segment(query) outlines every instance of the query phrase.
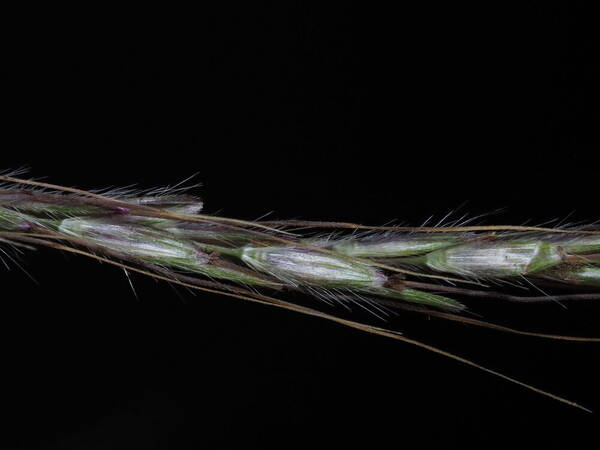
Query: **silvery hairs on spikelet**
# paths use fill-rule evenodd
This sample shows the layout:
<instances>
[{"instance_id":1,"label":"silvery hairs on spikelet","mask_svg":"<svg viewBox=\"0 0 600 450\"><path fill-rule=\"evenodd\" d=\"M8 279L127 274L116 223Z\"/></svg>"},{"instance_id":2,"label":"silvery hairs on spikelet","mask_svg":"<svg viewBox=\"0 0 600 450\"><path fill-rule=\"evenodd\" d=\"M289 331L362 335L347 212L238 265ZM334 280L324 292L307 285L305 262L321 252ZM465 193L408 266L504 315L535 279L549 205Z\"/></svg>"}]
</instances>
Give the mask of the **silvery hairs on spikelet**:
<instances>
[{"instance_id":1,"label":"silvery hairs on spikelet","mask_svg":"<svg viewBox=\"0 0 600 450\"><path fill-rule=\"evenodd\" d=\"M130 188L92 192L19 178L21 171L0 175L0 244L17 249L43 246L85 256L175 284L290 310L336 322L357 329L409 343L467 364L566 404L588 411L585 407L406 336L384 326L386 316L402 310L509 333L566 341L600 342L600 338L577 337L520 330L473 318L474 312L466 306L469 298L485 297L518 303L542 303L600 299L600 230L595 225L557 226L553 228L525 226L477 226L462 219L445 225L414 227L370 227L349 223L293 221L246 221L202 214L203 202L180 184L170 188L137 191ZM377 325L355 319L332 307L340 304L350 311L360 307L379 319ZM285 291L300 291L323 302L311 305L279 299ZM504 286L515 284L533 287L541 294L514 295L503 291ZM550 296L545 287L559 287L570 292Z\"/></svg>"}]
</instances>

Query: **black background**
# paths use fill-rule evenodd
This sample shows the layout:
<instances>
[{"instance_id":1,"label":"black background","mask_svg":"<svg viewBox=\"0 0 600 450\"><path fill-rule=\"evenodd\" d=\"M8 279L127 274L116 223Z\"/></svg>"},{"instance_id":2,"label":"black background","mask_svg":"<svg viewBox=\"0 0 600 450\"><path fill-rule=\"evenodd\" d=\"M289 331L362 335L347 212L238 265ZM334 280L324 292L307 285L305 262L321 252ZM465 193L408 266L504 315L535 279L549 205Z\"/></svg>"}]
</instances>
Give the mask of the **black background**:
<instances>
[{"instance_id":1,"label":"black background","mask_svg":"<svg viewBox=\"0 0 600 450\"><path fill-rule=\"evenodd\" d=\"M227 5L220 11L52 11L3 16L8 25L2 44L1 135L2 168L31 167L30 176L85 189L135 184L143 188L173 184L195 173L208 212L251 220L271 211L273 218L296 218L382 224L392 220L418 225L433 213L438 219L467 200L463 210L474 215L506 207L508 211L487 221L518 224L571 216L572 220L598 220L598 86L593 23L585 23L588 12L544 2L492 7L422 5L422 9L387 10L380 7L286 2L279 4ZM105 449L253 448L361 444L399 448L453 448L470 444L517 443L576 447L596 430L599 416L586 414L432 353L322 321L222 297L190 292L132 274L137 300L121 270L78 257L42 250L24 255L20 263L37 280L36 284L17 268L3 270L0 307L2 448ZM598 345L541 341L406 315L398 319L407 335L447 349L600 411ZM599 335L594 304L526 307L493 303L482 307L487 319L529 329Z\"/></svg>"}]
</instances>

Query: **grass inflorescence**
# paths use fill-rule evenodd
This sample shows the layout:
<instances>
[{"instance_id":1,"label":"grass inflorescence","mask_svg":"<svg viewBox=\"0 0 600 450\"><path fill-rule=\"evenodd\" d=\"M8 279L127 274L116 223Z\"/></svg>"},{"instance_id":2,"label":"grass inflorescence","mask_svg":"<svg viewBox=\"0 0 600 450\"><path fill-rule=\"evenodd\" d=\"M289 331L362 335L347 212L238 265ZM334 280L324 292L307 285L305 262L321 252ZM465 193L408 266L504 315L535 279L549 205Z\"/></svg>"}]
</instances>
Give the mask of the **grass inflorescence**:
<instances>
[{"instance_id":1,"label":"grass inflorescence","mask_svg":"<svg viewBox=\"0 0 600 450\"><path fill-rule=\"evenodd\" d=\"M368 227L346 223L289 221L269 222L252 222L202 214L203 203L201 199L179 189L144 192L119 191L102 194L17 178L9 174L0 177L0 244L24 247L45 246L90 257L174 283L324 318L361 330L414 344L486 371L570 405L585 409L579 405L495 372L457 356L408 338L395 330L346 318L322 304L360 307L383 319L390 310L406 309L445 319L512 333L572 341L596 341L600 339L537 333L515 329L472 318L469 300L475 297L490 297L513 302L527 303L600 299L600 230L592 226L557 228L515 226L391 227ZM281 299L281 291L300 291L321 301L309 306ZM503 292L503 286L522 284L536 287L543 295L532 289L522 296ZM548 294L555 285L560 288L560 294Z\"/></svg>"}]
</instances>

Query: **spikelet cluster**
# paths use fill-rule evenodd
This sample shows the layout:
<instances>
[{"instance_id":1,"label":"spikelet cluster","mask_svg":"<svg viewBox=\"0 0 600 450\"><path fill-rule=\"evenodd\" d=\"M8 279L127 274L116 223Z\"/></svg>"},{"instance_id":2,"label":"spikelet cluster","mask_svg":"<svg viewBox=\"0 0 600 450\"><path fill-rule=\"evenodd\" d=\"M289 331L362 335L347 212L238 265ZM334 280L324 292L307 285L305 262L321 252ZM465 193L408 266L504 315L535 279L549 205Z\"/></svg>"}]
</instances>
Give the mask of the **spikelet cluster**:
<instances>
[{"instance_id":1,"label":"spikelet cluster","mask_svg":"<svg viewBox=\"0 0 600 450\"><path fill-rule=\"evenodd\" d=\"M11 187L0 191L0 232L33 231L38 234L50 233L56 239L61 239L106 255L140 263L149 267L252 287L299 290L323 299L346 299L350 296L368 302L383 298L457 312L466 308L462 302L448 295L440 295L441 288L435 283L426 288L415 289L410 282L411 277L430 277L438 281L461 279L480 282L488 280L509 282L554 283L579 287L600 287L600 235L586 228L574 229L567 233L556 233L524 230L499 233L419 230L405 231L389 230L380 234L331 233L324 237L280 234L278 229L259 230L253 223L234 224L212 220L200 214L204 205L201 199L187 194L169 191L147 194L122 193L89 198L79 195Z\"/></svg>"}]
</instances>

